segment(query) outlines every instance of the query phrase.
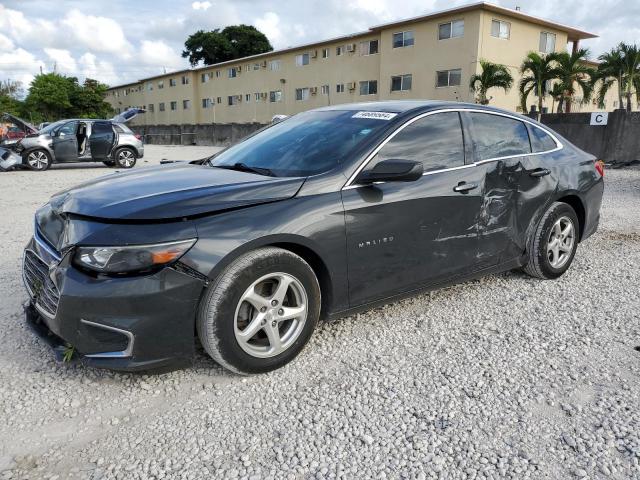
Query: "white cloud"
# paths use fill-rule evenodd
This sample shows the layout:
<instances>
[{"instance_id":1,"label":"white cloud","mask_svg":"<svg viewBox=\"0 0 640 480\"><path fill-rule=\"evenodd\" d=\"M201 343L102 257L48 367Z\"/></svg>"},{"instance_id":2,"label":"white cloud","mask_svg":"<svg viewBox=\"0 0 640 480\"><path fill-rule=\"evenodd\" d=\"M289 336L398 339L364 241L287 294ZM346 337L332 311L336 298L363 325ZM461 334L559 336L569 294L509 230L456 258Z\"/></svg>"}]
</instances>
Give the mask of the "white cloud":
<instances>
[{"instance_id":1,"label":"white cloud","mask_svg":"<svg viewBox=\"0 0 640 480\"><path fill-rule=\"evenodd\" d=\"M305 35L305 30L303 26L299 24L286 24L282 22L278 14L274 12L266 12L262 17L256 18L253 22L256 28L266 35L275 48L281 48L293 45L301 42Z\"/></svg>"},{"instance_id":2,"label":"white cloud","mask_svg":"<svg viewBox=\"0 0 640 480\"><path fill-rule=\"evenodd\" d=\"M44 48L43 50L50 60L55 63L56 71L60 73L74 75L77 71L77 63L68 50L51 48Z\"/></svg>"},{"instance_id":3,"label":"white cloud","mask_svg":"<svg viewBox=\"0 0 640 480\"><path fill-rule=\"evenodd\" d=\"M90 15L86 15L78 10L71 10L61 22L71 36L84 47L88 48L93 51L113 53L127 59L131 54L131 46L124 34L120 25L114 20L110 18Z\"/></svg>"},{"instance_id":4,"label":"white cloud","mask_svg":"<svg viewBox=\"0 0 640 480\"><path fill-rule=\"evenodd\" d=\"M18 48L10 52L0 53L0 69L8 73L3 77L22 82L23 86L27 88L40 68L44 69L45 64L31 53L21 48Z\"/></svg>"},{"instance_id":5,"label":"white cloud","mask_svg":"<svg viewBox=\"0 0 640 480\"><path fill-rule=\"evenodd\" d=\"M211 2L207 1L197 1L192 3L191 7L195 10L201 10L205 11L209 9L212 5Z\"/></svg>"},{"instance_id":6,"label":"white cloud","mask_svg":"<svg viewBox=\"0 0 640 480\"><path fill-rule=\"evenodd\" d=\"M162 40L153 41L149 40L142 40L139 58L140 62L158 67L178 68L184 66L184 61L177 52Z\"/></svg>"},{"instance_id":7,"label":"white cloud","mask_svg":"<svg viewBox=\"0 0 640 480\"><path fill-rule=\"evenodd\" d=\"M12 40L6 36L0 33L0 51L10 51L14 49L14 44Z\"/></svg>"},{"instance_id":8,"label":"white cloud","mask_svg":"<svg viewBox=\"0 0 640 480\"><path fill-rule=\"evenodd\" d=\"M115 84L122 80L121 78L116 72L113 66L110 62L102 60L98 60L94 54L87 52L80 57L79 62L79 69L83 76L95 79L108 84Z\"/></svg>"}]
</instances>

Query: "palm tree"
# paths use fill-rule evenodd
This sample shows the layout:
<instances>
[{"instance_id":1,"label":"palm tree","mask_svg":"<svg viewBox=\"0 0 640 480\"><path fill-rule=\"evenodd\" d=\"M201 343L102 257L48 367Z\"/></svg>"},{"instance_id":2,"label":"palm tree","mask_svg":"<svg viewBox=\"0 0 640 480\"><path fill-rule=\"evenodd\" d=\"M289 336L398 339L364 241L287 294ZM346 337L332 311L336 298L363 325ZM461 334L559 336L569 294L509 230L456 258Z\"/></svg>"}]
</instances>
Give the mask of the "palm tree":
<instances>
[{"instance_id":1,"label":"palm tree","mask_svg":"<svg viewBox=\"0 0 640 480\"><path fill-rule=\"evenodd\" d=\"M624 60L620 46L598 56L599 64L593 82L594 88L597 88L597 98L599 108L605 108L605 98L610 88L616 83L617 85L618 101L619 108L623 108L624 69Z\"/></svg>"},{"instance_id":2,"label":"palm tree","mask_svg":"<svg viewBox=\"0 0 640 480\"><path fill-rule=\"evenodd\" d=\"M635 45L629 45L622 42L619 46L623 59L623 80L624 92L627 102L627 111L631 113L632 107L631 102L631 98L635 90L636 96L640 90L640 49Z\"/></svg>"},{"instance_id":3,"label":"palm tree","mask_svg":"<svg viewBox=\"0 0 640 480\"><path fill-rule=\"evenodd\" d=\"M530 93L534 91L538 98L538 116L541 116L544 98L547 93L547 88L550 80L557 78L557 73L555 65L557 54L553 53L542 55L536 52L530 52L526 56L520 69L521 77L519 84L520 98L523 112L527 112L527 99Z\"/></svg>"},{"instance_id":4,"label":"palm tree","mask_svg":"<svg viewBox=\"0 0 640 480\"><path fill-rule=\"evenodd\" d=\"M562 52L554 54L556 76L560 81L560 85L564 88L563 97L563 101L566 113L570 113L572 100L576 92L577 87L582 91L583 103L590 99L592 91L592 80L595 76L595 71L585 63L589 55L589 49L579 49L571 54L567 52Z\"/></svg>"},{"instance_id":5,"label":"palm tree","mask_svg":"<svg viewBox=\"0 0 640 480\"><path fill-rule=\"evenodd\" d=\"M479 104L488 105L490 100L487 96L488 90L492 88L502 88L506 94L512 86L514 81L509 69L505 65L493 63L485 60L480 60L482 72L472 75L469 84L470 91L476 93L476 100Z\"/></svg>"},{"instance_id":6,"label":"palm tree","mask_svg":"<svg viewBox=\"0 0 640 480\"><path fill-rule=\"evenodd\" d=\"M562 84L556 82L548 93L551 98L552 98L552 102L551 113L554 113L555 102L558 102L558 106L557 111L559 114L562 110L563 100L565 88Z\"/></svg>"}]
</instances>

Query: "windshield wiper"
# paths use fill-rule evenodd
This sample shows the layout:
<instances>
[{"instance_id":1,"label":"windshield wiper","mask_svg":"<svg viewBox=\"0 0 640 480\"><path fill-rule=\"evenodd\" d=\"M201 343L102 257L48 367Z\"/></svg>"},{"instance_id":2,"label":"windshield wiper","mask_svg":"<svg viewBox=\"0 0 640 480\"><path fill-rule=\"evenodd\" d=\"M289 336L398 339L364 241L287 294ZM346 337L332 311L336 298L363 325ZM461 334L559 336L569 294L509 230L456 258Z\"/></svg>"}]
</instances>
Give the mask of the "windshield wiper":
<instances>
[{"instance_id":1,"label":"windshield wiper","mask_svg":"<svg viewBox=\"0 0 640 480\"><path fill-rule=\"evenodd\" d=\"M217 168L234 170L246 172L254 173L265 176L276 176L271 169L260 167L253 167L241 162L239 162L232 165L212 165Z\"/></svg>"}]
</instances>

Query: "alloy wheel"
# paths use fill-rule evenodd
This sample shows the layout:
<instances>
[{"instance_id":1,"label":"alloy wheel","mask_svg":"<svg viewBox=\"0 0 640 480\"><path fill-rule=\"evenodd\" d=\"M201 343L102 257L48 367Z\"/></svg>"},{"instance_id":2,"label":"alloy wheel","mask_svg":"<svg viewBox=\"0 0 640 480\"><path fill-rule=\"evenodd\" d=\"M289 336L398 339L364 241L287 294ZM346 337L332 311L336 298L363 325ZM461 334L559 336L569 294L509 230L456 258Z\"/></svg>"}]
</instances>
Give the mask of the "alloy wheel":
<instances>
[{"instance_id":1,"label":"alloy wheel","mask_svg":"<svg viewBox=\"0 0 640 480\"><path fill-rule=\"evenodd\" d=\"M118 155L119 163L123 166L128 168L132 166L135 160L134 153L129 150L123 150L118 153Z\"/></svg>"},{"instance_id":2,"label":"alloy wheel","mask_svg":"<svg viewBox=\"0 0 640 480\"><path fill-rule=\"evenodd\" d=\"M575 230L573 222L569 217L564 216L556 220L550 232L547 244L547 256L551 267L558 269L562 268L567 262L570 259L575 240Z\"/></svg>"},{"instance_id":3,"label":"alloy wheel","mask_svg":"<svg viewBox=\"0 0 640 480\"><path fill-rule=\"evenodd\" d=\"M45 169L48 164L48 159L47 154L41 151L30 152L27 158L27 162L32 168L37 170L41 170Z\"/></svg>"},{"instance_id":4,"label":"alloy wheel","mask_svg":"<svg viewBox=\"0 0 640 480\"><path fill-rule=\"evenodd\" d=\"M289 274L277 272L266 275L253 282L242 296L235 311L234 326L235 337L240 347L247 353L255 357L264 358L273 357L287 350L296 340L300 336L307 318L308 306L308 300L306 292L301 282L295 277Z\"/></svg>"}]
</instances>

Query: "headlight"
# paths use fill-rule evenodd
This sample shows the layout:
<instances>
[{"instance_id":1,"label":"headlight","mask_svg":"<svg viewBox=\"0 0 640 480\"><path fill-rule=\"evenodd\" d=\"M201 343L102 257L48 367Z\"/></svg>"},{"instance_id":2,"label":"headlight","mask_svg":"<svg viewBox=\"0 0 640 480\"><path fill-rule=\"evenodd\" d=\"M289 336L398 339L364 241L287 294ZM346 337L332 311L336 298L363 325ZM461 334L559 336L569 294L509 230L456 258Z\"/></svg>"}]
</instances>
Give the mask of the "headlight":
<instances>
[{"instance_id":1,"label":"headlight","mask_svg":"<svg viewBox=\"0 0 640 480\"><path fill-rule=\"evenodd\" d=\"M195 243L196 239L149 245L113 246L78 247L74 256L74 263L80 267L100 273L119 274L137 272L143 272L156 269L176 261L186 253Z\"/></svg>"}]
</instances>

